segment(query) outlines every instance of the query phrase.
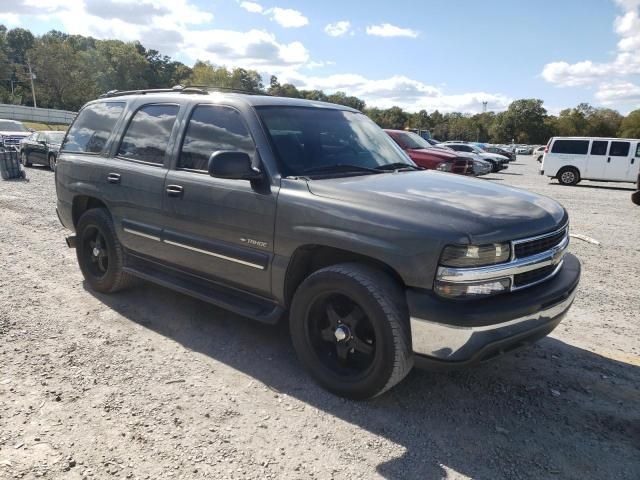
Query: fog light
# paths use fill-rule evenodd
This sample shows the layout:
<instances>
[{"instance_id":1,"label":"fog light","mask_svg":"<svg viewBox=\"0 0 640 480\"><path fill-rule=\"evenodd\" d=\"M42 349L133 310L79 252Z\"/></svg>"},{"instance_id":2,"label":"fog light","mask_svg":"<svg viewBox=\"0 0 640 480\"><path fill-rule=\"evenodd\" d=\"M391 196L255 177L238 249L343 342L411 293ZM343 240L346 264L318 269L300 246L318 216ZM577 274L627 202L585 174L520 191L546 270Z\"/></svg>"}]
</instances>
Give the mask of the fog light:
<instances>
[{"instance_id":1,"label":"fog light","mask_svg":"<svg viewBox=\"0 0 640 480\"><path fill-rule=\"evenodd\" d=\"M511 284L510 278L504 278L488 281L469 283L456 283L441 281L435 281L435 292L441 296L453 298L474 298L502 293L510 290Z\"/></svg>"}]
</instances>

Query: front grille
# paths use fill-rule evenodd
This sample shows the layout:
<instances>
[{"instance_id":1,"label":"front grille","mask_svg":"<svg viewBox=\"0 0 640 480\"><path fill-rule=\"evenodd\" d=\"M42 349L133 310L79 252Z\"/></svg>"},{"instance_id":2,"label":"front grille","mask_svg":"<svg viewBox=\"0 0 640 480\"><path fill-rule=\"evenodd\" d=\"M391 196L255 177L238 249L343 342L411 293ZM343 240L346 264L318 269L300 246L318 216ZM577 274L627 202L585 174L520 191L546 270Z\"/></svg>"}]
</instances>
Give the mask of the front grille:
<instances>
[{"instance_id":1,"label":"front grille","mask_svg":"<svg viewBox=\"0 0 640 480\"><path fill-rule=\"evenodd\" d=\"M516 258L523 258L547 251L548 250L561 243L567 232L566 228L549 236L520 243L516 243L514 246L514 253Z\"/></svg>"},{"instance_id":2,"label":"front grille","mask_svg":"<svg viewBox=\"0 0 640 480\"><path fill-rule=\"evenodd\" d=\"M535 283L544 279L553 273L553 272L557 267L557 265L550 265L539 269L533 270L523 273L514 275L513 280L513 286L516 288Z\"/></svg>"},{"instance_id":3,"label":"front grille","mask_svg":"<svg viewBox=\"0 0 640 480\"><path fill-rule=\"evenodd\" d=\"M22 137L9 136L5 136L3 141L5 146L12 145L18 145Z\"/></svg>"}]
</instances>

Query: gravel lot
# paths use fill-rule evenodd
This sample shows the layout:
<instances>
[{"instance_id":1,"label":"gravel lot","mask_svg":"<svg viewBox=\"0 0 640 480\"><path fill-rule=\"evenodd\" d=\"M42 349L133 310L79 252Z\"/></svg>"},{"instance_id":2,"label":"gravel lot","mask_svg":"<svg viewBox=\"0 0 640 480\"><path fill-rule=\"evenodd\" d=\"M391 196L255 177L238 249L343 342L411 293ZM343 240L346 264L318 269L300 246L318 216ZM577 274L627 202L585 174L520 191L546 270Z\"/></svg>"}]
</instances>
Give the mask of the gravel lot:
<instances>
[{"instance_id":1,"label":"gravel lot","mask_svg":"<svg viewBox=\"0 0 640 480\"><path fill-rule=\"evenodd\" d=\"M0 478L170 478L197 479L248 478L431 479L435 478L526 479L640 478L640 208L630 203L632 184L600 184L585 182L577 187L564 187L537 174L538 163L531 157L520 157L505 173L491 175L492 181L519 186L556 198L570 210L573 232L596 238L601 246L574 239L570 248L583 262L583 279L573 309L554 333L534 346L469 371L445 373L414 372L398 387L374 401L355 403L336 398L315 386L298 365L285 328L261 325L149 283L110 297L88 292L56 216L53 174L45 168L28 168L29 182L0 181Z\"/></svg>"}]
</instances>

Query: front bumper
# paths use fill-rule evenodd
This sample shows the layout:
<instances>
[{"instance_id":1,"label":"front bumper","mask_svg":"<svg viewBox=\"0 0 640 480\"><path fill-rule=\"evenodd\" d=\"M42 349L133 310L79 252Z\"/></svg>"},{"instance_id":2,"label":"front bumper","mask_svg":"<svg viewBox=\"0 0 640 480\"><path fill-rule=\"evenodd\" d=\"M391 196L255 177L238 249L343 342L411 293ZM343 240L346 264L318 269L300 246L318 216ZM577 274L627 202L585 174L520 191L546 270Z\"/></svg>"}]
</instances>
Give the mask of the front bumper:
<instances>
[{"instance_id":1,"label":"front bumper","mask_svg":"<svg viewBox=\"0 0 640 480\"><path fill-rule=\"evenodd\" d=\"M417 365L430 368L442 366L464 366L482 361L544 337L558 325L573 302L580 276L580 263L575 256L566 253L563 266L556 276L546 282L520 291L470 302L455 302L443 299L430 292L414 290L407 290L407 297L410 313L412 343Z\"/></svg>"}]
</instances>

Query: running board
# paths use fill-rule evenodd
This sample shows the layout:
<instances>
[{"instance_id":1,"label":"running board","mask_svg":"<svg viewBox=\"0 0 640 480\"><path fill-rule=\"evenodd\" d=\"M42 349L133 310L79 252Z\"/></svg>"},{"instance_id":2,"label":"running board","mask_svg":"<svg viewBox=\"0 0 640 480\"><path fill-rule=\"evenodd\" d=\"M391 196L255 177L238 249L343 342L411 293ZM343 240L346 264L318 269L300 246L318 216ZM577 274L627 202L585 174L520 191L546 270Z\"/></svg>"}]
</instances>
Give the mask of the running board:
<instances>
[{"instance_id":1,"label":"running board","mask_svg":"<svg viewBox=\"0 0 640 480\"><path fill-rule=\"evenodd\" d=\"M125 272L148 281L196 298L237 314L268 324L277 324L284 312L284 308L270 300L251 293L228 287L219 283L176 270L130 254L126 257L126 264L123 269Z\"/></svg>"}]
</instances>

